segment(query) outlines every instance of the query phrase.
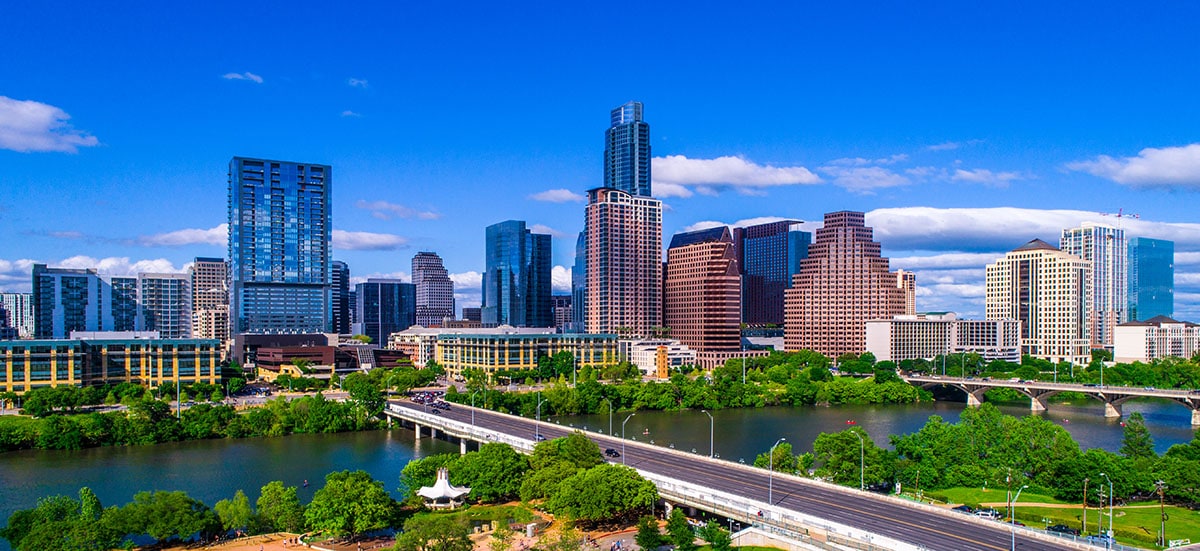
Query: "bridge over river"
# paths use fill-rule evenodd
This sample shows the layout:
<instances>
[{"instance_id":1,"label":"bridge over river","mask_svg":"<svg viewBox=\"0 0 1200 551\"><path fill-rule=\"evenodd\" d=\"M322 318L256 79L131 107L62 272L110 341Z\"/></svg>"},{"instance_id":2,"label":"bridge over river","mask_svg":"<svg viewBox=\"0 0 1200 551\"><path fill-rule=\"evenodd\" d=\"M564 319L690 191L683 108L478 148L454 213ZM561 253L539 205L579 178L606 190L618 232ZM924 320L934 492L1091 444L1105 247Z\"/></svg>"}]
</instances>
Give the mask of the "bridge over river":
<instances>
[{"instance_id":1,"label":"bridge over river","mask_svg":"<svg viewBox=\"0 0 1200 551\"><path fill-rule=\"evenodd\" d=\"M958 389L965 393L969 407L981 405L985 391L995 388L1007 388L1017 391L1031 399L1031 410L1037 412L1046 410L1046 398L1062 392L1078 392L1095 398L1105 403L1105 417L1116 418L1122 416L1121 405L1134 398L1149 397L1167 399L1191 409L1191 425L1200 427L1200 390L1178 389L1158 389L1150 387L1120 387L1085 384L1033 381L946 377L934 375L901 375L902 379L911 384L926 388L945 386Z\"/></svg>"},{"instance_id":2,"label":"bridge over river","mask_svg":"<svg viewBox=\"0 0 1200 551\"><path fill-rule=\"evenodd\" d=\"M672 506L684 506L707 511L797 542L797 548L835 551L858 550L887 550L1004 551L1014 544L1020 550L1096 549L1082 542L1059 537L1026 527L1016 527L886 495L875 494L659 446L593 433L586 433L601 449L614 448L621 456L608 460L628 465L656 484L663 500ZM389 417L415 429L418 440L425 435L457 439L464 454L469 443L502 442L528 454L539 438L564 437L571 429L525 418L457 404L442 412L410 401L390 401L385 411Z\"/></svg>"}]
</instances>

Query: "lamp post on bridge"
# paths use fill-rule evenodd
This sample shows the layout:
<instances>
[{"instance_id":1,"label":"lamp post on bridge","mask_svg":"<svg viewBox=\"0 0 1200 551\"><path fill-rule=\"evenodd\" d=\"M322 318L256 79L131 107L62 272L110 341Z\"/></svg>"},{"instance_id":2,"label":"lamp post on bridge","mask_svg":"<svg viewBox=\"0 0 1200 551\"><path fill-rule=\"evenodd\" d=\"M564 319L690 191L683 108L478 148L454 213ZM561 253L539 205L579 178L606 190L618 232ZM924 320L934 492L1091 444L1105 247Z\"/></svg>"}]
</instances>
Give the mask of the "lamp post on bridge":
<instances>
[{"instance_id":1,"label":"lamp post on bridge","mask_svg":"<svg viewBox=\"0 0 1200 551\"><path fill-rule=\"evenodd\" d=\"M860 433L851 430L852 434L854 434L860 439L860 491L865 490L865 441L863 437Z\"/></svg>"},{"instance_id":2,"label":"lamp post on bridge","mask_svg":"<svg viewBox=\"0 0 1200 551\"><path fill-rule=\"evenodd\" d=\"M625 440L626 442L625 433L625 426L629 419L636 415L636 413L630 413L622 423L622 436L621 434L622 442L622 450L621 455L622 459L622 463L624 466L626 461L625 456Z\"/></svg>"},{"instance_id":3,"label":"lamp post on bridge","mask_svg":"<svg viewBox=\"0 0 1200 551\"><path fill-rule=\"evenodd\" d=\"M704 413L710 418L710 453L709 457L712 458L714 457L714 444L715 442L714 437L715 421L711 413L707 412L707 410L700 410Z\"/></svg>"},{"instance_id":4,"label":"lamp post on bridge","mask_svg":"<svg viewBox=\"0 0 1200 551\"><path fill-rule=\"evenodd\" d=\"M608 434L611 436L613 432L612 428L613 414L612 402L608 399L603 399L604 402L607 403L609 411L609 430Z\"/></svg>"},{"instance_id":5,"label":"lamp post on bridge","mask_svg":"<svg viewBox=\"0 0 1200 551\"><path fill-rule=\"evenodd\" d=\"M786 437L780 437L770 449L769 454L769 479L768 498L768 502L770 505L774 505L773 498L773 457L775 448L782 442L786 441Z\"/></svg>"},{"instance_id":6,"label":"lamp post on bridge","mask_svg":"<svg viewBox=\"0 0 1200 551\"><path fill-rule=\"evenodd\" d=\"M1010 521L1011 551L1015 551L1015 504L1019 499L1020 492L1029 487L1027 485L1023 485L1017 492L1013 500L1012 509L1010 513Z\"/></svg>"},{"instance_id":7,"label":"lamp post on bridge","mask_svg":"<svg viewBox=\"0 0 1200 551\"><path fill-rule=\"evenodd\" d=\"M471 394L471 405L472 409L471 414L471 424L473 428L475 425L475 396L482 390L477 390Z\"/></svg>"},{"instance_id":8,"label":"lamp post on bridge","mask_svg":"<svg viewBox=\"0 0 1200 551\"><path fill-rule=\"evenodd\" d=\"M537 394L537 398L538 402L536 408L535 436L535 441L540 441L540 409L545 400L541 400L540 391Z\"/></svg>"}]
</instances>

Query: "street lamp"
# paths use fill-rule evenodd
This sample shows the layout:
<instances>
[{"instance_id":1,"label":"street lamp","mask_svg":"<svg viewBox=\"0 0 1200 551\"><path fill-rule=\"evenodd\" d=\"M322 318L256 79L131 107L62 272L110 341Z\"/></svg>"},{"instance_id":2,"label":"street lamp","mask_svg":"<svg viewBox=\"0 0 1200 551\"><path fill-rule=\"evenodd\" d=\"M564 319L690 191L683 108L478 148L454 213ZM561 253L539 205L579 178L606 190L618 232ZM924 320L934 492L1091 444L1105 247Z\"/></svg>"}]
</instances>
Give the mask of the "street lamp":
<instances>
[{"instance_id":1,"label":"street lamp","mask_svg":"<svg viewBox=\"0 0 1200 551\"><path fill-rule=\"evenodd\" d=\"M621 436L622 440L622 450L621 454L622 458L622 463L624 466L626 461L625 456L625 426L629 419L636 415L636 413L630 413L622 423L622 432Z\"/></svg>"},{"instance_id":2,"label":"street lamp","mask_svg":"<svg viewBox=\"0 0 1200 551\"><path fill-rule=\"evenodd\" d=\"M775 448L787 439L781 436L770 449L769 454L769 478L768 501L769 504L774 505L773 498L773 455Z\"/></svg>"},{"instance_id":3,"label":"street lamp","mask_svg":"<svg viewBox=\"0 0 1200 551\"><path fill-rule=\"evenodd\" d=\"M1155 483L1156 491L1160 498L1160 522L1159 545L1165 547L1167 542L1165 534L1165 522L1167 519L1167 515L1165 511L1164 492L1166 488L1165 481L1160 480Z\"/></svg>"},{"instance_id":4,"label":"street lamp","mask_svg":"<svg viewBox=\"0 0 1200 551\"><path fill-rule=\"evenodd\" d=\"M1083 481L1084 486L1083 487L1083 532L1086 533L1087 531L1087 510L1088 506L1087 497L1087 490L1090 479L1085 477Z\"/></svg>"},{"instance_id":5,"label":"street lamp","mask_svg":"<svg viewBox=\"0 0 1200 551\"><path fill-rule=\"evenodd\" d=\"M611 437L613 431L612 430L613 410L611 401L608 399L603 399L604 402L607 403L609 411L609 429L608 433Z\"/></svg>"},{"instance_id":6,"label":"street lamp","mask_svg":"<svg viewBox=\"0 0 1200 551\"><path fill-rule=\"evenodd\" d=\"M714 437L715 421L713 417L710 413L705 410L700 410L704 413L710 418L710 458L714 458L714 446L715 442Z\"/></svg>"},{"instance_id":7,"label":"street lamp","mask_svg":"<svg viewBox=\"0 0 1200 551\"><path fill-rule=\"evenodd\" d=\"M536 408L535 436L535 440L540 440L540 420L540 409L545 400L541 400L540 391L537 394L538 402Z\"/></svg>"},{"instance_id":8,"label":"street lamp","mask_svg":"<svg viewBox=\"0 0 1200 551\"><path fill-rule=\"evenodd\" d=\"M865 441L862 435L858 432L851 430L851 433L856 435L860 441L860 491L865 490Z\"/></svg>"},{"instance_id":9,"label":"street lamp","mask_svg":"<svg viewBox=\"0 0 1200 551\"><path fill-rule=\"evenodd\" d=\"M1028 488L1028 485L1023 485L1018 490L1013 500L1012 510L1010 513L1010 523L1011 545L1011 551L1015 551L1015 503L1019 500L1019 496L1022 490Z\"/></svg>"},{"instance_id":10,"label":"street lamp","mask_svg":"<svg viewBox=\"0 0 1200 551\"><path fill-rule=\"evenodd\" d=\"M477 390L471 394L471 405L472 409L471 416L471 423L474 428L475 422L475 397L481 390Z\"/></svg>"},{"instance_id":11,"label":"street lamp","mask_svg":"<svg viewBox=\"0 0 1200 551\"><path fill-rule=\"evenodd\" d=\"M741 348L742 370L742 384L744 385L746 382L746 361L745 348L743 344Z\"/></svg>"},{"instance_id":12,"label":"street lamp","mask_svg":"<svg viewBox=\"0 0 1200 551\"><path fill-rule=\"evenodd\" d=\"M1109 487L1109 523L1108 538L1106 538L1106 549L1111 549L1111 545L1113 541L1113 485L1110 477L1105 472L1100 474L1108 481Z\"/></svg>"}]
</instances>

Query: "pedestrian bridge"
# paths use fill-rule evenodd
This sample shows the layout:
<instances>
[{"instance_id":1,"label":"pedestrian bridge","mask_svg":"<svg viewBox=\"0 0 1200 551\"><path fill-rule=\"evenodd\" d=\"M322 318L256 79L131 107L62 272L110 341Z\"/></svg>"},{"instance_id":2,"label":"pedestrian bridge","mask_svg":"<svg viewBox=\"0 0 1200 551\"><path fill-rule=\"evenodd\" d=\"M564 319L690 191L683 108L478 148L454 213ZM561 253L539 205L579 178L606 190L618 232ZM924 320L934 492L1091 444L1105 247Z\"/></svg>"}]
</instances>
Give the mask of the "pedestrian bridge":
<instances>
[{"instance_id":1,"label":"pedestrian bridge","mask_svg":"<svg viewBox=\"0 0 1200 551\"><path fill-rule=\"evenodd\" d=\"M830 484L644 443L591 433L587 435L602 448L613 448L621 453L610 461L626 464L654 483L667 508L678 506L705 511L775 535L791 542L791 548L817 551L880 550L915 551L941 549L959 551L1008 549L1012 537L1024 549L1093 549L1083 544L1066 541L1020 527L1010 534L1010 527L991 521L967 516L889 496L868 493ZM558 425L456 404L449 411L441 411L407 401L391 401L384 412L390 419L414 430L417 438L438 436L460 442L460 451L466 453L469 443L502 442L528 454L539 439L566 436L572 430Z\"/></svg>"},{"instance_id":2,"label":"pedestrian bridge","mask_svg":"<svg viewBox=\"0 0 1200 551\"><path fill-rule=\"evenodd\" d=\"M940 386L955 388L964 392L969 406L977 406L982 403L985 392L994 388L1008 388L1019 392L1031 399L1031 410L1037 412L1046 411L1046 398L1064 392L1077 392L1096 398L1105 404L1105 417L1118 418L1122 416L1121 405L1132 399L1143 397L1163 398L1181 404L1191 410L1191 425L1200 427L1200 390L1176 389L1159 389L1148 387L1120 387L1070 383L1055 383L1051 382L948 377L933 375L901 375L902 379L911 384L928 389Z\"/></svg>"}]
</instances>

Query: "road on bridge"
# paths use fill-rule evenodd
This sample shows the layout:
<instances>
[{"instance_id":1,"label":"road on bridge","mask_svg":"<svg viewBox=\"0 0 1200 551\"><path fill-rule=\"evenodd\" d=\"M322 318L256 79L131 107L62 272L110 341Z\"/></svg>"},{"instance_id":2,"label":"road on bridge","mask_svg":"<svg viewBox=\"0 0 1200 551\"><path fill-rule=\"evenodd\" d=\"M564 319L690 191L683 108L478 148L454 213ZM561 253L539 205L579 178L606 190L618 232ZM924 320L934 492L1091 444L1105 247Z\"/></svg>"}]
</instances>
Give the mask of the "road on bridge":
<instances>
[{"instance_id":1,"label":"road on bridge","mask_svg":"<svg viewBox=\"0 0 1200 551\"><path fill-rule=\"evenodd\" d=\"M792 477L774 476L772 494L776 506L913 544L932 550L959 551L1004 551L1010 549L1010 529L1008 525L993 521L982 522L951 512L932 512L916 506L882 499L875 495L826 487L820 484ZM611 460L638 469L767 503L769 479L767 471L729 462L689 457L651 445L626 441L624 457ZM530 440L534 439L536 421L476 408L474 419L475 426ZM1069 545L1065 540L1058 544L1034 538L1022 530L1016 530L1016 549L1033 551L1063 549ZM450 410L438 413L443 417L467 424L472 422L471 407L454 404ZM575 430L543 422L535 431L549 439L564 436ZM622 450L622 439L585 432L602 449ZM424 406L405 400L390 403L416 411L425 411Z\"/></svg>"}]
</instances>

